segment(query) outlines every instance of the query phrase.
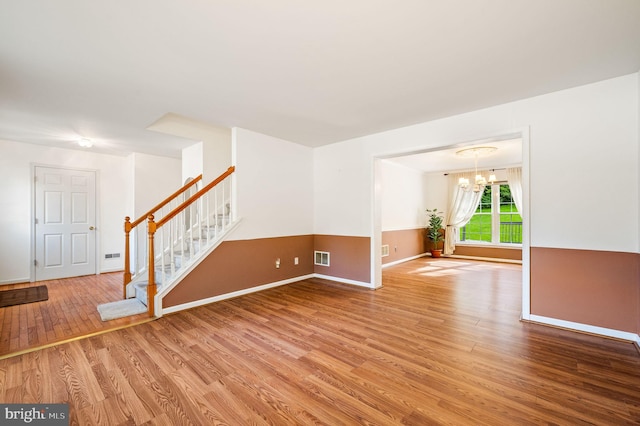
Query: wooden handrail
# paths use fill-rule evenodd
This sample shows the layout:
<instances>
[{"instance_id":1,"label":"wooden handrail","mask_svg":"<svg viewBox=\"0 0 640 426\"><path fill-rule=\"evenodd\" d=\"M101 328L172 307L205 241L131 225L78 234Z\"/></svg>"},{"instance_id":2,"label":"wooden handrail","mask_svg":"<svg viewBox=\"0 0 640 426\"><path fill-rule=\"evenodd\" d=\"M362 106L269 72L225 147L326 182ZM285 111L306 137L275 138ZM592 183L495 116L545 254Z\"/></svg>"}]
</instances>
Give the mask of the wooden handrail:
<instances>
[{"instance_id":1,"label":"wooden handrail","mask_svg":"<svg viewBox=\"0 0 640 426\"><path fill-rule=\"evenodd\" d=\"M149 215L153 215L160 209L170 202L179 195L201 180L202 180L202 174L201 174L179 189L157 205L153 208L131 223L131 228L135 227L144 221L148 219Z\"/></svg>"},{"instance_id":2,"label":"wooden handrail","mask_svg":"<svg viewBox=\"0 0 640 426\"><path fill-rule=\"evenodd\" d=\"M230 175L235 171L235 166L231 166L222 174L220 176L197 192L158 221L157 220L156 224L158 228L162 226L198 199L204 194L217 185Z\"/></svg>"}]
</instances>

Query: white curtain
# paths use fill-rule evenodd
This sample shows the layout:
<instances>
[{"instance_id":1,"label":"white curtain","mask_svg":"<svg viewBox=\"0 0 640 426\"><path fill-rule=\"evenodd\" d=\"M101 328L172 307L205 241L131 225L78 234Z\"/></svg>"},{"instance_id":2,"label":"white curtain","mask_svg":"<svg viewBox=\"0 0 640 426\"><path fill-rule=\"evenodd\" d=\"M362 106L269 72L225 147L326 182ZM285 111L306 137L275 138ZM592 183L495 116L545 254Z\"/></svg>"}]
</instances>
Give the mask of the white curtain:
<instances>
[{"instance_id":1,"label":"white curtain","mask_svg":"<svg viewBox=\"0 0 640 426\"><path fill-rule=\"evenodd\" d=\"M507 168L507 179L514 202L521 215L523 210L522 191L522 170L520 166L515 168Z\"/></svg>"},{"instance_id":2,"label":"white curtain","mask_svg":"<svg viewBox=\"0 0 640 426\"><path fill-rule=\"evenodd\" d=\"M459 187L458 182L461 177L468 178L472 187L475 180L475 174L471 172L469 173L458 173L449 175L449 206L445 220L446 229L444 245L444 254L453 254L455 247L456 236L459 228L467 224L475 212L480 202L485 186L481 185L478 193L471 190L466 191Z\"/></svg>"}]
</instances>

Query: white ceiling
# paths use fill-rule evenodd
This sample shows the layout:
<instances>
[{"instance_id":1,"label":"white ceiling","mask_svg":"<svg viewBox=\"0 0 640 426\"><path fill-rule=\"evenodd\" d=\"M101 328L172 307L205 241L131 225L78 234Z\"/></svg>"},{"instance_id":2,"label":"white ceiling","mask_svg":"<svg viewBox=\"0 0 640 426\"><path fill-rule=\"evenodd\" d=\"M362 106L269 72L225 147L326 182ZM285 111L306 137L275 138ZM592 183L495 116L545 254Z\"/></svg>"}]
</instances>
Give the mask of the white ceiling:
<instances>
[{"instance_id":1,"label":"white ceiling","mask_svg":"<svg viewBox=\"0 0 640 426\"><path fill-rule=\"evenodd\" d=\"M522 142L520 138L501 140L486 140L466 146L459 146L454 148L442 149L393 157L386 160L412 169L428 173L435 172L456 172L474 170L476 165L475 157L457 155L456 153L462 150L474 147L492 147L497 149L486 155L479 155L477 161L478 170L518 166L522 165Z\"/></svg>"},{"instance_id":2,"label":"white ceiling","mask_svg":"<svg viewBox=\"0 0 640 426\"><path fill-rule=\"evenodd\" d=\"M640 71L640 0L341 0L304 1L288 0L191 0L187 1L153 0L107 1L63 0L0 0L0 139L68 147L79 136L95 139L96 150L118 154L135 151L179 157L181 148L194 142L145 129L168 112L218 127L241 127L310 146L318 146Z\"/></svg>"}]
</instances>

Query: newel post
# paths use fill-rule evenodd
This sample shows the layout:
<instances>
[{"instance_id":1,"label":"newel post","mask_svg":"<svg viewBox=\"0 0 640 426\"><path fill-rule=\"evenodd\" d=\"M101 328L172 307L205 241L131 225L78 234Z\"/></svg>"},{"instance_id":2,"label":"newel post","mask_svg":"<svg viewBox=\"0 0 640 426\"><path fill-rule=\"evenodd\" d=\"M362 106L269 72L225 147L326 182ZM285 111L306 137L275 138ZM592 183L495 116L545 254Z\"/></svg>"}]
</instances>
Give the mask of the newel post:
<instances>
[{"instance_id":1,"label":"newel post","mask_svg":"<svg viewBox=\"0 0 640 426\"><path fill-rule=\"evenodd\" d=\"M155 273L155 264L154 241L154 235L156 231L156 225L153 215L148 215L148 272L147 303L149 316L155 316L155 307L154 305L156 292Z\"/></svg>"},{"instance_id":2,"label":"newel post","mask_svg":"<svg viewBox=\"0 0 640 426\"><path fill-rule=\"evenodd\" d=\"M125 238L125 242L124 265L124 272L123 283L124 281L123 290L123 297L125 300L127 296L126 292L126 288L127 284L131 282L132 278L130 266L130 232L132 228L130 221L130 217L126 215L124 224Z\"/></svg>"}]
</instances>

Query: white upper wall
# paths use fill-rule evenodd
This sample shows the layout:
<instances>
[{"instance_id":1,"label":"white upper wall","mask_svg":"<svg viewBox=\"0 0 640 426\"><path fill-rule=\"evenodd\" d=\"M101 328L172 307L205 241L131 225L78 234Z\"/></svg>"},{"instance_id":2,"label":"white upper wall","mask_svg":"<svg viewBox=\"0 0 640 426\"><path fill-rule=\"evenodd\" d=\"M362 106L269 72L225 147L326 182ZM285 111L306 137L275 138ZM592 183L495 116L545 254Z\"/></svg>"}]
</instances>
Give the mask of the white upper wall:
<instances>
[{"instance_id":1,"label":"white upper wall","mask_svg":"<svg viewBox=\"0 0 640 426\"><path fill-rule=\"evenodd\" d=\"M71 150L7 141L0 141L0 177L3 183L0 187L0 230L3 236L0 240L0 283L19 282L29 281L31 270L31 247L33 238L31 234L32 199L32 165L38 165L93 170L97 171L97 201L98 271L103 272L123 269L123 257L112 259L104 259L104 253L124 253L124 216L134 216L134 177L136 166L133 156L125 157L94 153L90 151ZM153 176L169 176L173 174L174 164L177 164L177 179L179 179L180 160L144 155L136 158L144 163L144 170L139 170L138 175L150 178L144 185L139 181L136 187L138 192L147 194L147 201L138 208L148 208L148 203L154 205L171 192L151 182Z\"/></svg>"},{"instance_id":2,"label":"white upper wall","mask_svg":"<svg viewBox=\"0 0 640 426\"><path fill-rule=\"evenodd\" d=\"M133 183L135 191L134 196L135 203L134 208L135 219L150 210L167 197L179 189L183 185L181 174L181 160L167 157L162 157L146 154L132 153L134 170Z\"/></svg>"},{"instance_id":3,"label":"white upper wall","mask_svg":"<svg viewBox=\"0 0 640 426\"><path fill-rule=\"evenodd\" d=\"M314 170L315 233L324 234L371 236L372 231L373 158L469 142L529 128L530 212L531 245L536 246L636 252L639 246L638 209L638 77L637 73L592 84L377 134L316 148ZM601 232L604 212L606 232ZM334 213L338 207L340 211L339 220Z\"/></svg>"},{"instance_id":4,"label":"white upper wall","mask_svg":"<svg viewBox=\"0 0 640 426\"><path fill-rule=\"evenodd\" d=\"M424 173L383 160L381 164L381 197L382 201L381 208L381 231L412 229L424 227L426 223L426 215L425 211L427 207L426 200L429 189L425 186Z\"/></svg>"},{"instance_id":5,"label":"white upper wall","mask_svg":"<svg viewBox=\"0 0 640 426\"><path fill-rule=\"evenodd\" d=\"M530 186L532 246L547 247L562 247L618 251L638 251L638 180L638 81L636 74L531 99L523 104L517 111L520 122L531 116L530 162L531 168L531 182Z\"/></svg>"},{"instance_id":6,"label":"white upper wall","mask_svg":"<svg viewBox=\"0 0 640 426\"><path fill-rule=\"evenodd\" d=\"M446 215L448 208L449 190L450 192L449 183L449 179L441 172L436 173L424 173L423 178L424 184L427 190L426 193L426 197L425 201L426 205L425 209L436 209ZM427 226L427 216L425 211L424 214L424 225Z\"/></svg>"},{"instance_id":7,"label":"white upper wall","mask_svg":"<svg viewBox=\"0 0 640 426\"><path fill-rule=\"evenodd\" d=\"M0 177L3 183L0 187L0 227L3 237L0 241L0 283L29 281L31 270L31 247L33 238L31 232L32 202L32 165L73 168L97 171L97 200L102 209L97 211L97 235L100 243L98 253L123 252L123 223L125 215L129 214L132 208L127 192L128 182L132 179L128 159L121 157L80 151L46 147L14 142L0 141ZM122 269L121 260L106 260L100 254L98 264L98 270Z\"/></svg>"},{"instance_id":8,"label":"white upper wall","mask_svg":"<svg viewBox=\"0 0 640 426\"><path fill-rule=\"evenodd\" d=\"M204 186L214 180L227 170L232 164L232 140L231 129L229 129L228 134L217 135L217 139L207 140L203 140L203 157L201 161L203 162L203 180Z\"/></svg>"},{"instance_id":9,"label":"white upper wall","mask_svg":"<svg viewBox=\"0 0 640 426\"><path fill-rule=\"evenodd\" d=\"M229 237L234 240L313 234L313 149L269 136L238 128L233 128L234 158L237 200L236 204L237 214L242 220L241 226Z\"/></svg>"},{"instance_id":10,"label":"white upper wall","mask_svg":"<svg viewBox=\"0 0 640 426\"><path fill-rule=\"evenodd\" d=\"M182 183L185 184L187 179L196 177L203 174L203 160L204 155L203 153L204 147L202 142L198 142L182 150Z\"/></svg>"},{"instance_id":11,"label":"white upper wall","mask_svg":"<svg viewBox=\"0 0 640 426\"><path fill-rule=\"evenodd\" d=\"M314 165L313 169L314 177L313 197L314 209L314 234L362 236L370 236L372 203L372 188L373 158L360 140L353 140L348 142L328 145L321 148L316 148L314 152Z\"/></svg>"}]
</instances>

